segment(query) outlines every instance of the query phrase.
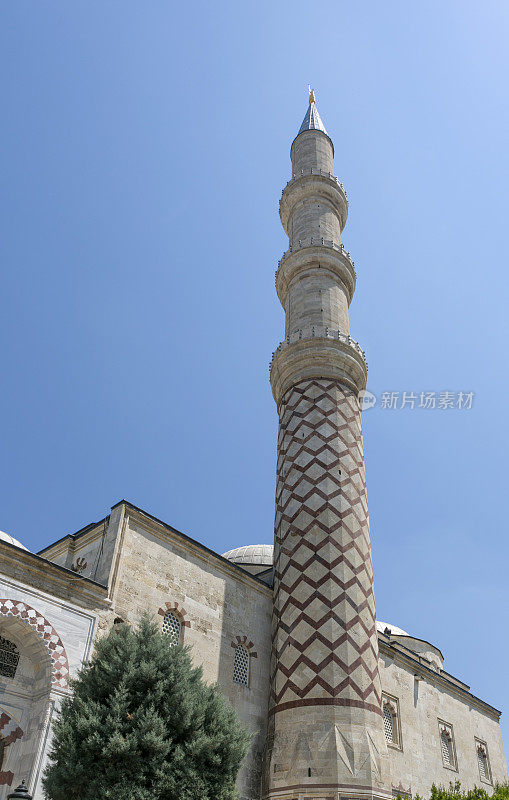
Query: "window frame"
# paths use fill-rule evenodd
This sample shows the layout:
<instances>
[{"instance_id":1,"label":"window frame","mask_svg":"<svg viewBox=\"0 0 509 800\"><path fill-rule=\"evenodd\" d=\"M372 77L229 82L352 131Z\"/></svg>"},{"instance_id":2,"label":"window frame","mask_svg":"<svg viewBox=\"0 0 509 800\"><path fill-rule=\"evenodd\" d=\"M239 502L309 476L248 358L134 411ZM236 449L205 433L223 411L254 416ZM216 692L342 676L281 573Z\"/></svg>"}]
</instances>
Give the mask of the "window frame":
<instances>
[{"instance_id":1,"label":"window frame","mask_svg":"<svg viewBox=\"0 0 509 800\"><path fill-rule=\"evenodd\" d=\"M392 716L394 738L393 742L389 741L385 735L385 740L388 747L401 751L403 751L403 745L401 723L400 716L399 699L383 691L382 696L382 717L384 717L385 711L385 707L388 706ZM384 727L384 735L385 733L385 725Z\"/></svg>"},{"instance_id":2,"label":"window frame","mask_svg":"<svg viewBox=\"0 0 509 800\"><path fill-rule=\"evenodd\" d=\"M475 747L477 766L479 774L479 779L484 783L491 786L493 785L491 766L488 749L487 745L485 741L478 738L479 737L474 737ZM481 775L480 763L479 758L479 752L481 748L483 749L486 761L487 773L487 777L483 778Z\"/></svg>"},{"instance_id":3,"label":"window frame","mask_svg":"<svg viewBox=\"0 0 509 800\"><path fill-rule=\"evenodd\" d=\"M438 719L439 739L439 745L442 758L443 767L454 772L458 772L458 765L453 726L444 720ZM451 757L452 763L447 764L444 758L442 747L442 735L445 735L449 740L450 745L449 749Z\"/></svg>"}]
</instances>

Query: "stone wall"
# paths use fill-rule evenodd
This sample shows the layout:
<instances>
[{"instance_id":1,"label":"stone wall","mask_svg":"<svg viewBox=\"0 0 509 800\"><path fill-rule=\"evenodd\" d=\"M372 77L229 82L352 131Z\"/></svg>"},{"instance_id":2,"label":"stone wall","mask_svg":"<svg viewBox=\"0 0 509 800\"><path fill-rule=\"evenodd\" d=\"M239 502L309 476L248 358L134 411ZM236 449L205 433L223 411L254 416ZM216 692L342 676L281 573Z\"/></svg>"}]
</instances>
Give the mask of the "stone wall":
<instances>
[{"instance_id":1,"label":"stone wall","mask_svg":"<svg viewBox=\"0 0 509 800\"><path fill-rule=\"evenodd\" d=\"M254 734L252 747L239 777L240 797L244 800L259 799L261 763L266 727L269 681L270 621L272 606L272 593L270 589L232 564L149 517L126 506L122 542L114 569L111 589L112 609L100 622L101 629L107 629L115 616L135 624L146 610L162 625L162 615L168 607L175 608L184 623L183 632L184 643L191 646L194 663L202 665L205 680L217 683L235 708L241 720ZM249 645L249 687L233 683L234 652L239 639Z\"/></svg>"},{"instance_id":2,"label":"stone wall","mask_svg":"<svg viewBox=\"0 0 509 800\"><path fill-rule=\"evenodd\" d=\"M508 775L497 712L464 690L459 682L444 680L444 675L431 669L421 669L417 661L412 664L408 659L400 659L398 654L393 655L381 644L380 672L383 692L395 701L398 711L400 729L398 747L389 746L389 766L392 788L427 797L433 783L446 785L459 779L464 789L482 785L491 794L491 785L480 780L475 740L486 742L493 782L507 780ZM439 726L442 722L452 728L455 763L452 768L443 764Z\"/></svg>"}]
</instances>

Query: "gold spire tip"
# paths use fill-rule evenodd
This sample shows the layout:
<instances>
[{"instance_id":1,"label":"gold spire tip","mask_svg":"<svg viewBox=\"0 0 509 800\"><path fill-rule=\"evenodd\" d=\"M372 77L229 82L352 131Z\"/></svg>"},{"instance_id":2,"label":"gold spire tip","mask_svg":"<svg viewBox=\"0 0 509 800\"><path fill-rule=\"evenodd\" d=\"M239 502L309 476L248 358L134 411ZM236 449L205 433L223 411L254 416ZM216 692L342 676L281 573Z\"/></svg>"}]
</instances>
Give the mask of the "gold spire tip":
<instances>
[{"instance_id":1,"label":"gold spire tip","mask_svg":"<svg viewBox=\"0 0 509 800\"><path fill-rule=\"evenodd\" d=\"M308 85L309 97L309 104L315 103L315 95L313 90L312 90L310 85Z\"/></svg>"}]
</instances>

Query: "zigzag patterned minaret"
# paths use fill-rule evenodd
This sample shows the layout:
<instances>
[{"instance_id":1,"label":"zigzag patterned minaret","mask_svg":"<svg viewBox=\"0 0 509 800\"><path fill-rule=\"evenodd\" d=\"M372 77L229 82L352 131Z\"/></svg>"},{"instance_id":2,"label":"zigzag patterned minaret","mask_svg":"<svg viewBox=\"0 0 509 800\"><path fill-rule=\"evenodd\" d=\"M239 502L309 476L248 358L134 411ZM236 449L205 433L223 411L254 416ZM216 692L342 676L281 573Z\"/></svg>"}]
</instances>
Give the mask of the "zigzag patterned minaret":
<instances>
[{"instance_id":1,"label":"zigzag patterned minaret","mask_svg":"<svg viewBox=\"0 0 509 800\"><path fill-rule=\"evenodd\" d=\"M279 414L275 533L275 570L270 718L263 797L281 800L350 797L363 798L391 796L384 786L386 747L383 731L372 566L361 425L358 393L365 388L367 372L363 351L349 336L348 308L355 289L354 265L339 238L346 222L348 207L345 191L333 172L333 145L320 119L312 91L308 111L291 149L292 177L283 192L280 204L281 222L289 237L289 248L278 265L276 290L286 313L286 337L276 350L271 366L271 383Z\"/></svg>"}]
</instances>

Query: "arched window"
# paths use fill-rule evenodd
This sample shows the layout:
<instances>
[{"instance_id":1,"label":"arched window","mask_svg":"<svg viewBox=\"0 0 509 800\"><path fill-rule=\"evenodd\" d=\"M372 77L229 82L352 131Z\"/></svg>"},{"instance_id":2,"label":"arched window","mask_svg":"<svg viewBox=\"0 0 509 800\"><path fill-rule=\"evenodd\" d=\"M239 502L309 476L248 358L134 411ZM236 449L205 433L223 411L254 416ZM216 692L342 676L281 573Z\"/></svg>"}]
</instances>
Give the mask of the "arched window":
<instances>
[{"instance_id":1,"label":"arched window","mask_svg":"<svg viewBox=\"0 0 509 800\"><path fill-rule=\"evenodd\" d=\"M477 755L479 771L480 776L481 780L487 782L491 782L490 772L488 759L487 750L486 746L482 743L477 743Z\"/></svg>"},{"instance_id":2,"label":"arched window","mask_svg":"<svg viewBox=\"0 0 509 800\"><path fill-rule=\"evenodd\" d=\"M383 707L383 714L385 735L387 742L392 743L396 743L395 728L395 723L393 713L391 707L388 703L385 703Z\"/></svg>"},{"instance_id":3,"label":"arched window","mask_svg":"<svg viewBox=\"0 0 509 800\"><path fill-rule=\"evenodd\" d=\"M19 660L19 652L15 644L8 640L0 636L0 675L10 678L14 678Z\"/></svg>"},{"instance_id":4,"label":"arched window","mask_svg":"<svg viewBox=\"0 0 509 800\"><path fill-rule=\"evenodd\" d=\"M168 610L164 614L162 626L162 632L170 638L170 642L172 646L180 645L182 626L181 621L178 615L173 611Z\"/></svg>"},{"instance_id":5,"label":"arched window","mask_svg":"<svg viewBox=\"0 0 509 800\"><path fill-rule=\"evenodd\" d=\"M245 645L239 644L235 649L233 680L237 684L248 686L249 682L249 653Z\"/></svg>"}]
</instances>

